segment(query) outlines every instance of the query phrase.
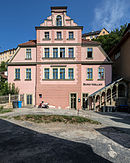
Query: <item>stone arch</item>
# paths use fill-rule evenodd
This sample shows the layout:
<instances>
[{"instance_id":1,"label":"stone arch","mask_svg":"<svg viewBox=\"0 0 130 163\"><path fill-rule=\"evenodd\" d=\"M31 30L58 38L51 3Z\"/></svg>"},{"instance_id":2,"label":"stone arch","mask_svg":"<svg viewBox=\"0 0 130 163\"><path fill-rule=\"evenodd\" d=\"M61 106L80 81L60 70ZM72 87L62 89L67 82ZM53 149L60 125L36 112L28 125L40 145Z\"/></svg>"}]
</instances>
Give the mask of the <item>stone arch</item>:
<instances>
[{"instance_id":1,"label":"stone arch","mask_svg":"<svg viewBox=\"0 0 130 163\"><path fill-rule=\"evenodd\" d=\"M96 98L96 110L100 109L100 95L97 95Z\"/></svg>"},{"instance_id":2,"label":"stone arch","mask_svg":"<svg viewBox=\"0 0 130 163\"><path fill-rule=\"evenodd\" d=\"M105 92L102 92L101 97L101 102L104 107L105 104Z\"/></svg>"},{"instance_id":3,"label":"stone arch","mask_svg":"<svg viewBox=\"0 0 130 163\"><path fill-rule=\"evenodd\" d=\"M125 97L126 95L126 85L125 85L122 83L118 85L118 97Z\"/></svg>"},{"instance_id":4,"label":"stone arch","mask_svg":"<svg viewBox=\"0 0 130 163\"><path fill-rule=\"evenodd\" d=\"M115 99L117 95L117 88L115 84L112 89L112 98L115 102Z\"/></svg>"},{"instance_id":5,"label":"stone arch","mask_svg":"<svg viewBox=\"0 0 130 163\"><path fill-rule=\"evenodd\" d=\"M110 87L107 91L107 102L110 106L111 104L111 91Z\"/></svg>"}]
</instances>

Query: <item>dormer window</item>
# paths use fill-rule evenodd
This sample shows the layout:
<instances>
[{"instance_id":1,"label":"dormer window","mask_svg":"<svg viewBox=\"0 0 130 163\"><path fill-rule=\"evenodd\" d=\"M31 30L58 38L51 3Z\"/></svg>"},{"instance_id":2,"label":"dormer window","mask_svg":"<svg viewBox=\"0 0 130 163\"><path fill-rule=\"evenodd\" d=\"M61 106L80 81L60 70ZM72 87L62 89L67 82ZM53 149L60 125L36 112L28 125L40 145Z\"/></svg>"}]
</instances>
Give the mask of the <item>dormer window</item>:
<instances>
[{"instance_id":1,"label":"dormer window","mask_svg":"<svg viewBox=\"0 0 130 163\"><path fill-rule=\"evenodd\" d=\"M90 59L93 57L93 49L91 48L87 48L87 58Z\"/></svg>"},{"instance_id":2,"label":"dormer window","mask_svg":"<svg viewBox=\"0 0 130 163\"><path fill-rule=\"evenodd\" d=\"M56 19L56 26L62 26L62 18L59 14Z\"/></svg>"},{"instance_id":3,"label":"dormer window","mask_svg":"<svg viewBox=\"0 0 130 163\"><path fill-rule=\"evenodd\" d=\"M27 60L31 59L31 49L26 49L26 59L29 59Z\"/></svg>"}]
</instances>

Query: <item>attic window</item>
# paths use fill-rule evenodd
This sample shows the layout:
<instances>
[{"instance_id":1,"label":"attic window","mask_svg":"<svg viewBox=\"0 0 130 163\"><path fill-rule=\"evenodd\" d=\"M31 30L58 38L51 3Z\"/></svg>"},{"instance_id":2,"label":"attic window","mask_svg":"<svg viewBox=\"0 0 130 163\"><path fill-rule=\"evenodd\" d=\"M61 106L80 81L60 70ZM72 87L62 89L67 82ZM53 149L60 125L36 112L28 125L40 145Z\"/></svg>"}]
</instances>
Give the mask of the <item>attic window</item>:
<instances>
[{"instance_id":1,"label":"attic window","mask_svg":"<svg viewBox=\"0 0 130 163\"><path fill-rule=\"evenodd\" d=\"M93 49L91 48L87 48L87 58L92 58L93 56Z\"/></svg>"},{"instance_id":2,"label":"attic window","mask_svg":"<svg viewBox=\"0 0 130 163\"><path fill-rule=\"evenodd\" d=\"M56 19L56 26L62 26L62 18L59 14Z\"/></svg>"}]
</instances>

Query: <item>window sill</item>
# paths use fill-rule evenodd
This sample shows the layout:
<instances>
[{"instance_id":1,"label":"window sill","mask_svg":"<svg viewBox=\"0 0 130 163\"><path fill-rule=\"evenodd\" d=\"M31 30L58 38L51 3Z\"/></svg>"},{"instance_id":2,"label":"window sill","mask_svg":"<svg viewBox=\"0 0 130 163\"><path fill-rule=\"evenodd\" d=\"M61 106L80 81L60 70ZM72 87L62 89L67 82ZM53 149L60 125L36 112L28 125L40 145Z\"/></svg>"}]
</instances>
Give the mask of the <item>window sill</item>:
<instances>
[{"instance_id":1,"label":"window sill","mask_svg":"<svg viewBox=\"0 0 130 163\"><path fill-rule=\"evenodd\" d=\"M88 81L93 81L93 79L85 79Z\"/></svg>"},{"instance_id":2,"label":"window sill","mask_svg":"<svg viewBox=\"0 0 130 163\"><path fill-rule=\"evenodd\" d=\"M98 79L98 81L104 81L106 79Z\"/></svg>"},{"instance_id":3,"label":"window sill","mask_svg":"<svg viewBox=\"0 0 130 163\"><path fill-rule=\"evenodd\" d=\"M62 38L60 39L54 39L57 40L64 40Z\"/></svg>"},{"instance_id":4,"label":"window sill","mask_svg":"<svg viewBox=\"0 0 130 163\"><path fill-rule=\"evenodd\" d=\"M20 81L22 79L14 79L14 81Z\"/></svg>"},{"instance_id":5,"label":"window sill","mask_svg":"<svg viewBox=\"0 0 130 163\"><path fill-rule=\"evenodd\" d=\"M25 60L32 60L32 58L25 58Z\"/></svg>"},{"instance_id":6,"label":"window sill","mask_svg":"<svg viewBox=\"0 0 130 163\"><path fill-rule=\"evenodd\" d=\"M25 79L25 81L31 81L33 79Z\"/></svg>"},{"instance_id":7,"label":"window sill","mask_svg":"<svg viewBox=\"0 0 130 163\"><path fill-rule=\"evenodd\" d=\"M75 40L75 38L67 38L67 40Z\"/></svg>"},{"instance_id":8,"label":"window sill","mask_svg":"<svg viewBox=\"0 0 130 163\"><path fill-rule=\"evenodd\" d=\"M48 38L50 39L45 38L41 40L45 41L50 40L52 39Z\"/></svg>"},{"instance_id":9,"label":"window sill","mask_svg":"<svg viewBox=\"0 0 130 163\"><path fill-rule=\"evenodd\" d=\"M50 57L48 58L42 57L42 59L55 59L53 60L59 59L57 60L62 59L63 60L64 59L68 60L69 59L75 59L75 57L71 58L70 57L60 58L61 57L56 58Z\"/></svg>"},{"instance_id":10,"label":"window sill","mask_svg":"<svg viewBox=\"0 0 130 163\"><path fill-rule=\"evenodd\" d=\"M41 79L44 81L74 81L76 79Z\"/></svg>"},{"instance_id":11,"label":"window sill","mask_svg":"<svg viewBox=\"0 0 130 163\"><path fill-rule=\"evenodd\" d=\"M94 58L92 57L90 58L86 57L86 59L91 60Z\"/></svg>"}]
</instances>

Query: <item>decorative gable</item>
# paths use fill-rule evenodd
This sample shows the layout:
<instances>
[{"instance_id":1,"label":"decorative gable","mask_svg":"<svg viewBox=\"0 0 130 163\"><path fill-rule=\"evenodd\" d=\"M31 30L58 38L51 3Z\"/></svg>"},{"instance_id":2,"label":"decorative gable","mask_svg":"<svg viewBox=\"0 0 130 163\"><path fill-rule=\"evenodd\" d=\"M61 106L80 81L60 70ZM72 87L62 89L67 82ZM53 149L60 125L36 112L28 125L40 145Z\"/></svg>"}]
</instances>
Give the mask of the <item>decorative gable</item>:
<instances>
[{"instance_id":1,"label":"decorative gable","mask_svg":"<svg viewBox=\"0 0 130 163\"><path fill-rule=\"evenodd\" d=\"M51 11L52 15L48 17L47 18L40 26L58 26L62 25L60 26L77 26L77 24L73 22L75 21L68 16L66 14L67 7L51 7ZM57 25L58 19L59 21L59 25L58 25Z\"/></svg>"}]
</instances>

